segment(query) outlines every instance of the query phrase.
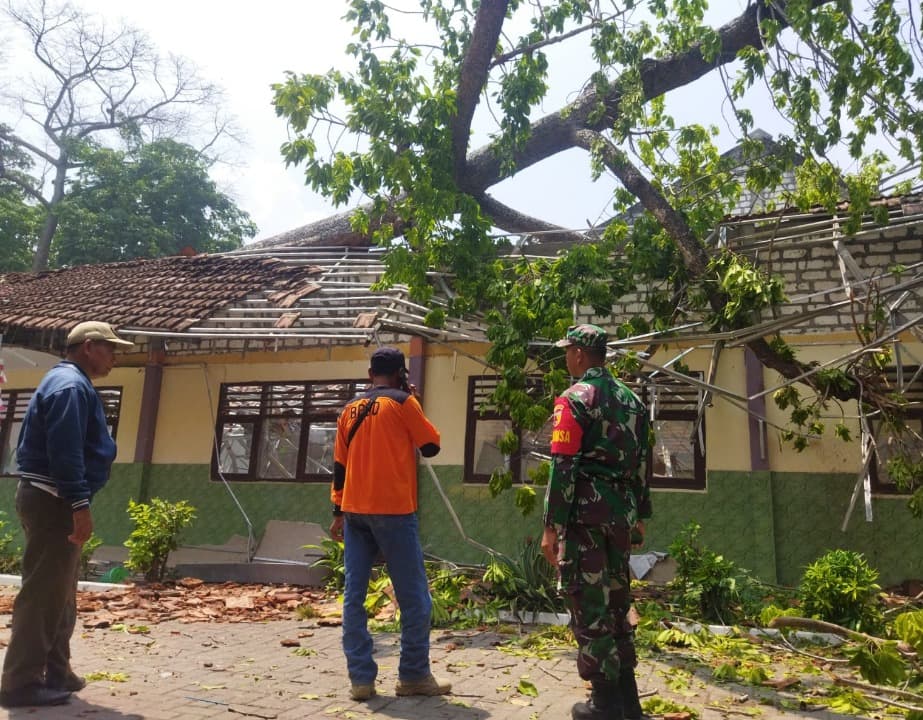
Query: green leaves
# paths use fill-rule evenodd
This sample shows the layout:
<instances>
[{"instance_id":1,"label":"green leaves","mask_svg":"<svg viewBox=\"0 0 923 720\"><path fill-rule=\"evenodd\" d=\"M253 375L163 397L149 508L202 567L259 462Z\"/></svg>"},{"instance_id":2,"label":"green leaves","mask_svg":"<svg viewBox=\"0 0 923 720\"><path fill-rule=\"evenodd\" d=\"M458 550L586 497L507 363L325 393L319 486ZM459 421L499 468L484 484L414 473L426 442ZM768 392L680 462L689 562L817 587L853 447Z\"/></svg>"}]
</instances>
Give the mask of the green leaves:
<instances>
[{"instance_id":1,"label":"green leaves","mask_svg":"<svg viewBox=\"0 0 923 720\"><path fill-rule=\"evenodd\" d=\"M484 582L488 584L490 592L512 611L531 612L560 612L563 608L563 602L556 589L556 570L544 559L539 541L528 539L522 546L518 557L514 559L503 556L492 556L483 577Z\"/></svg>"},{"instance_id":2,"label":"green leaves","mask_svg":"<svg viewBox=\"0 0 923 720\"><path fill-rule=\"evenodd\" d=\"M846 653L851 665L858 668L861 676L873 684L899 685L907 675L907 667L897 650L897 643L889 641L883 642L870 642L847 649Z\"/></svg>"},{"instance_id":3,"label":"green leaves","mask_svg":"<svg viewBox=\"0 0 923 720\"><path fill-rule=\"evenodd\" d=\"M677 561L676 577L667 585L682 610L706 621L716 621L726 625L748 611L744 606L749 603L749 597L752 593L752 580L746 571L738 568L733 562L705 547L699 537L701 526L693 522L688 524L669 546L670 555Z\"/></svg>"},{"instance_id":4,"label":"green leaves","mask_svg":"<svg viewBox=\"0 0 923 720\"><path fill-rule=\"evenodd\" d=\"M14 536L12 532L6 529L8 523L6 511L0 511L0 572L5 573L19 573L21 568L22 549L14 545Z\"/></svg>"},{"instance_id":5,"label":"green leaves","mask_svg":"<svg viewBox=\"0 0 923 720\"><path fill-rule=\"evenodd\" d=\"M898 637L909 645L913 647L918 654L923 654L923 610L917 610L899 614L894 621L894 628Z\"/></svg>"},{"instance_id":6,"label":"green leaves","mask_svg":"<svg viewBox=\"0 0 923 720\"><path fill-rule=\"evenodd\" d=\"M871 567L861 553L845 550L834 550L827 553L805 569L798 590L805 614L858 631L874 631L880 625L882 617L878 594L881 588L877 583L878 572Z\"/></svg>"},{"instance_id":7,"label":"green leaves","mask_svg":"<svg viewBox=\"0 0 923 720\"><path fill-rule=\"evenodd\" d=\"M712 317L712 325L717 329L733 329L745 327L757 322L763 309L781 303L785 298L782 278L768 276L766 272L754 266L749 259L728 251L722 251L710 260L709 273L714 275L708 282L724 294L726 301L721 310Z\"/></svg>"},{"instance_id":8,"label":"green leaves","mask_svg":"<svg viewBox=\"0 0 923 720\"><path fill-rule=\"evenodd\" d=\"M149 581L162 581L166 572L166 565L170 552L178 547L180 534L195 518L195 509L185 501L171 503L161 498L152 498L150 503L139 503L130 499L127 512L135 527L124 544L130 550L125 566L137 572L142 572Z\"/></svg>"},{"instance_id":9,"label":"green leaves","mask_svg":"<svg viewBox=\"0 0 923 720\"><path fill-rule=\"evenodd\" d=\"M28 155L6 140L2 135L10 129L0 123L0 272L28 270L31 260L33 239L37 235L41 216L40 207L35 204L34 196L30 195L28 189L39 192L31 175L32 162Z\"/></svg>"},{"instance_id":10,"label":"green leaves","mask_svg":"<svg viewBox=\"0 0 923 720\"><path fill-rule=\"evenodd\" d=\"M168 139L162 139L151 143L130 142L128 149L121 152L87 142L76 150L80 168L65 199L59 206L60 220L52 247L54 264L61 266L109 262L177 254L187 246L196 252L218 252L236 249L255 234L256 228L246 213L238 208L231 198L219 191L209 175L207 162L193 147Z\"/></svg>"}]
</instances>

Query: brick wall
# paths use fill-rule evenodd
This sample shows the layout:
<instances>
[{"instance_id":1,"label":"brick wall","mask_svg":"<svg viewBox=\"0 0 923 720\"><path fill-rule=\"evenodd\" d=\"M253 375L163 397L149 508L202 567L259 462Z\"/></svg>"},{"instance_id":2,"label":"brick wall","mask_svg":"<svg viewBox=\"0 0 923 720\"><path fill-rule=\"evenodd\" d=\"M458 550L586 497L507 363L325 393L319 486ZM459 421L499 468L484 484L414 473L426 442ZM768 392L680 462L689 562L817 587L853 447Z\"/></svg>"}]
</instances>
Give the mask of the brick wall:
<instances>
[{"instance_id":1,"label":"brick wall","mask_svg":"<svg viewBox=\"0 0 923 720\"><path fill-rule=\"evenodd\" d=\"M785 330L785 334L814 334L818 332L849 332L854 328L850 305L834 308L829 306L848 299L839 260L833 245L830 227L818 228L816 235L806 234L802 239L754 248L749 234L731 231L726 234L728 247L749 256L758 266L783 279L788 302L776 311L779 317L802 315L826 308L827 312L817 317L809 318ZM840 237L842 243L866 278L874 278L886 304L891 305L901 293L886 294L890 288L920 272L919 267L899 277L890 272L898 264L908 267L923 261L923 225L904 224L875 231L864 231L860 237ZM610 328L635 315L650 316L646 301L647 289L623 295L615 307ZM898 309L895 324L901 324L923 311L923 300L919 289L910 293ZM857 302L853 303L857 317L862 317L865 308L860 299L866 294L868 284L860 282L847 267L847 278L852 285ZM600 322L600 318L592 316L591 308L581 308L579 322ZM789 226L787 235L794 231Z\"/></svg>"}]
</instances>

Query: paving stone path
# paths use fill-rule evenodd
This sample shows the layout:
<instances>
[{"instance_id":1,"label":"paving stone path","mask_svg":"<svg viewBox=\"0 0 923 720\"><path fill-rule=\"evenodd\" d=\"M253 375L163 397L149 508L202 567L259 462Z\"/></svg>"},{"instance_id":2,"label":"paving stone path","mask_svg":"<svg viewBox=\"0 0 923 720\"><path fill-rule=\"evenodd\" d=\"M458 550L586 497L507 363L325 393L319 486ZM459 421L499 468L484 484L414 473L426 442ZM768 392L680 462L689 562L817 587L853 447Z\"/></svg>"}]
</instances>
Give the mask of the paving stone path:
<instances>
[{"instance_id":1,"label":"paving stone path","mask_svg":"<svg viewBox=\"0 0 923 720\"><path fill-rule=\"evenodd\" d=\"M150 626L142 635L115 629L78 629L72 644L74 669L95 678L69 705L45 709L0 709L0 719L17 718L112 720L191 720L206 718L285 720L299 718L399 718L425 720L521 720L570 718L571 705L585 696L587 690L575 671L574 652L562 651L547 659L512 655L498 649L509 637L490 631L434 631L431 655L435 674L453 681L453 694L439 698L403 698L394 695L399 637L383 632L375 636L379 672L378 697L364 704L350 701L338 627L319 627L314 621L282 620L269 622L219 623L183 623L175 621ZM702 720L738 720L743 717L771 720L799 715L760 702L760 693L771 703L780 699L775 691L697 681L693 697L668 689L666 682L672 665L659 659L642 661L638 671L641 692L652 692L696 708ZM9 616L0 616L0 659L9 636ZM520 680L526 680L538 690L536 698L519 693ZM804 713L805 717L828 720L835 716L825 711Z\"/></svg>"}]
</instances>

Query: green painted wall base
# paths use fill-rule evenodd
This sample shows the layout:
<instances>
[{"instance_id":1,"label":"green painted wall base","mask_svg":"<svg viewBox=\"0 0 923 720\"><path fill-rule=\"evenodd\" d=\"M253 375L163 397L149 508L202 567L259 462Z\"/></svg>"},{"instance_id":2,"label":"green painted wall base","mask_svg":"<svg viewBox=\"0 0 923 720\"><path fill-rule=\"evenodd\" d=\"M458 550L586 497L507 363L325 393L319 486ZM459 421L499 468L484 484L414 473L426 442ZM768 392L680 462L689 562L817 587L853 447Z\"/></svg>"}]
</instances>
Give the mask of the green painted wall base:
<instances>
[{"instance_id":1,"label":"green painted wall base","mask_svg":"<svg viewBox=\"0 0 923 720\"><path fill-rule=\"evenodd\" d=\"M759 472L755 473L709 472L707 492L654 491L654 517L648 524L647 549L664 551L688 523L695 521L703 527L700 536L705 545L765 580L786 585L797 585L805 566L828 550L840 548L861 551L880 573L884 586L912 578L923 578L923 554L918 550L923 521L912 518L903 497L873 497L874 522L865 522L862 502L858 503L845 532L840 530L855 480L855 476ZM222 483L210 480L207 465L156 465L121 464L114 467L110 482L93 501L95 532L107 544L121 544L132 529L126 511L129 498L145 500L157 496L171 501L186 500L197 509L197 519L181 540L188 545L225 543L232 535L247 535L247 523L237 503L244 509L258 541L269 519L315 522L326 528L330 521L329 484L235 483L230 486L238 502ZM463 485L461 467L433 466L468 539L515 557L527 539L539 539L542 530L540 512L524 518L514 506L512 491L492 500L486 485ZM464 539L425 468L420 469L420 523L425 552L458 563L484 564L488 553ZM22 542L14 507L16 478L0 478L0 509L7 511L8 528Z\"/></svg>"},{"instance_id":2,"label":"green painted wall base","mask_svg":"<svg viewBox=\"0 0 923 720\"><path fill-rule=\"evenodd\" d=\"M797 585L805 567L830 549L848 549L861 552L880 573L880 582L885 585L896 584L910 578L923 578L923 554L919 550L919 537L923 527L923 520L912 518L904 497L872 497L873 522L866 522L861 499L853 512L844 533L841 528L856 479L854 475L832 475L762 472L744 473L712 471L708 475L706 492L659 491L654 493L654 517L649 526L648 547L663 551L690 521L702 525L700 537L706 546L750 570L757 578L785 585Z\"/></svg>"}]
</instances>

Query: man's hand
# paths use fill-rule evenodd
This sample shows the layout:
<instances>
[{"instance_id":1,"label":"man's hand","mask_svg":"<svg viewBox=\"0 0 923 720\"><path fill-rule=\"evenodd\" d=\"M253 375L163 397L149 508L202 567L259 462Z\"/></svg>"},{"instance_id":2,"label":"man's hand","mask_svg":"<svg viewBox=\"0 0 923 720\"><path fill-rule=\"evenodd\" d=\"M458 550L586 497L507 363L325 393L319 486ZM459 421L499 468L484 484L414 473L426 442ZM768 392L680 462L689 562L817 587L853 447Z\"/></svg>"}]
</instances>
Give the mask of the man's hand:
<instances>
[{"instance_id":1,"label":"man's hand","mask_svg":"<svg viewBox=\"0 0 923 720\"><path fill-rule=\"evenodd\" d=\"M72 543L81 546L89 539L93 531L93 522L89 507L85 507L73 512L73 528L72 533L68 536L68 540Z\"/></svg>"},{"instance_id":2,"label":"man's hand","mask_svg":"<svg viewBox=\"0 0 923 720\"><path fill-rule=\"evenodd\" d=\"M544 557L553 567L557 568L558 564L558 541L557 534L554 528L550 528L546 527L543 532L541 547Z\"/></svg>"},{"instance_id":3,"label":"man's hand","mask_svg":"<svg viewBox=\"0 0 923 720\"><path fill-rule=\"evenodd\" d=\"M336 541L343 541L344 516L340 515L338 516L334 516L329 529L331 538Z\"/></svg>"},{"instance_id":4,"label":"man's hand","mask_svg":"<svg viewBox=\"0 0 923 720\"><path fill-rule=\"evenodd\" d=\"M639 548L643 546L645 537L645 525L643 521L639 519L631 530L631 542L632 548Z\"/></svg>"}]
</instances>

